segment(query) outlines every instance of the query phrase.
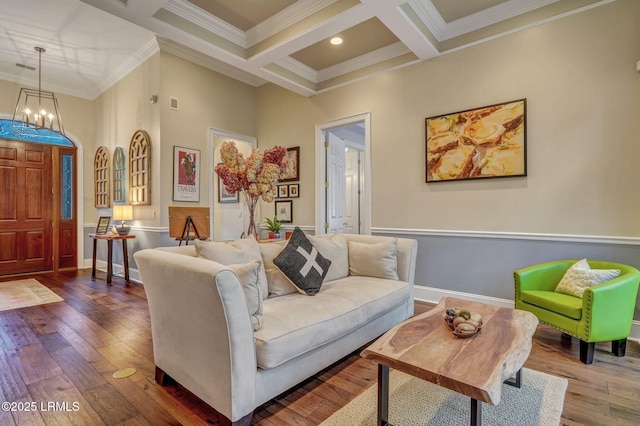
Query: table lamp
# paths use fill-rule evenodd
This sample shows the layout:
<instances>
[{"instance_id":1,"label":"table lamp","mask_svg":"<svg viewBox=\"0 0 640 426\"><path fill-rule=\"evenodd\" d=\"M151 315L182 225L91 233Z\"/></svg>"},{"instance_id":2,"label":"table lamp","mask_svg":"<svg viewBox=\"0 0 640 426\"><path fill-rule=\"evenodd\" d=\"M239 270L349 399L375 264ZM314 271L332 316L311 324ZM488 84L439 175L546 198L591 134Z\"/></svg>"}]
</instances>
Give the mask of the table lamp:
<instances>
[{"instance_id":1,"label":"table lamp","mask_svg":"<svg viewBox=\"0 0 640 426\"><path fill-rule=\"evenodd\" d=\"M116 231L117 231L119 235L128 235L130 231L130 227L124 222L127 220L132 220L133 218L132 205L113 205L113 216L114 220L121 220L121 225L116 227Z\"/></svg>"}]
</instances>

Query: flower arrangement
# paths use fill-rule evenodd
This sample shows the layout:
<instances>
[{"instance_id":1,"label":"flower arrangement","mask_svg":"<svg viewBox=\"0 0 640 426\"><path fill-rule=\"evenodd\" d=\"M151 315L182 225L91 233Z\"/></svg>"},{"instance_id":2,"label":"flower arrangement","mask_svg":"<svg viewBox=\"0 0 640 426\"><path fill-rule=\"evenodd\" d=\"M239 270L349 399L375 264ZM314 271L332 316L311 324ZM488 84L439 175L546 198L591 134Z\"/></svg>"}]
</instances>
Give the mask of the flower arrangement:
<instances>
[{"instance_id":1,"label":"flower arrangement","mask_svg":"<svg viewBox=\"0 0 640 426\"><path fill-rule=\"evenodd\" d=\"M222 163L215 166L215 170L227 190L231 195L241 191L246 202L249 212L249 223L246 235L257 235L258 230L255 224L254 214L257 202L260 197L267 202L273 201L276 195L276 186L280 178L290 172L293 166L287 157L287 150L281 146L276 146L267 150L263 154L256 148L248 158L244 159L243 155L239 152L234 142L224 142L221 148Z\"/></svg>"}]
</instances>

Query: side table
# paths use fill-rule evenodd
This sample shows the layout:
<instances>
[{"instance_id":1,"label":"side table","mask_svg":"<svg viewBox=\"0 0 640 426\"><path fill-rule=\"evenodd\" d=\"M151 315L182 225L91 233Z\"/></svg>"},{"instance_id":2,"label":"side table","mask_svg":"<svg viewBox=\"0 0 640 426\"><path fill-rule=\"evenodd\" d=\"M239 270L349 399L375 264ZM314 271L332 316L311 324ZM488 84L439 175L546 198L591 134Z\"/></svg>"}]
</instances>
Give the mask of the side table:
<instances>
[{"instance_id":1,"label":"side table","mask_svg":"<svg viewBox=\"0 0 640 426\"><path fill-rule=\"evenodd\" d=\"M122 240L123 252L123 262L126 282L129 283L129 273L128 258L127 239L135 239L135 235L122 235L109 233L107 234L90 234L89 237L93 239L92 273L92 278L95 278L96 274L96 262L97 240L106 240L108 248L107 271L107 284L111 285L113 270L112 260L113 246L113 240Z\"/></svg>"}]
</instances>

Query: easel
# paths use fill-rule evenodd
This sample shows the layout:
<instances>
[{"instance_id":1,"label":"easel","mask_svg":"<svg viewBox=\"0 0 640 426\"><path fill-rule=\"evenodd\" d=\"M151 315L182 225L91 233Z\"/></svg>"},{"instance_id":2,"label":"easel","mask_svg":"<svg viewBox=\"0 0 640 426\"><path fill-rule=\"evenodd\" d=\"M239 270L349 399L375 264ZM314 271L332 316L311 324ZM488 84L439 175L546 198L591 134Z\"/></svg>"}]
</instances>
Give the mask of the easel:
<instances>
[{"instance_id":1,"label":"easel","mask_svg":"<svg viewBox=\"0 0 640 426\"><path fill-rule=\"evenodd\" d=\"M191 217L192 216L187 216L184 228L182 233L182 237L175 238L180 241L178 246L181 246L183 240L186 241L186 245L188 245L191 227L193 227L193 228L195 235L193 239L197 238L202 240L196 226Z\"/></svg>"},{"instance_id":2,"label":"easel","mask_svg":"<svg viewBox=\"0 0 640 426\"><path fill-rule=\"evenodd\" d=\"M210 226L209 208L200 206L189 207L185 206L169 206L169 230L170 237L174 238L182 244L182 241L186 241L186 246L192 240L198 239L205 240L209 238Z\"/></svg>"}]
</instances>

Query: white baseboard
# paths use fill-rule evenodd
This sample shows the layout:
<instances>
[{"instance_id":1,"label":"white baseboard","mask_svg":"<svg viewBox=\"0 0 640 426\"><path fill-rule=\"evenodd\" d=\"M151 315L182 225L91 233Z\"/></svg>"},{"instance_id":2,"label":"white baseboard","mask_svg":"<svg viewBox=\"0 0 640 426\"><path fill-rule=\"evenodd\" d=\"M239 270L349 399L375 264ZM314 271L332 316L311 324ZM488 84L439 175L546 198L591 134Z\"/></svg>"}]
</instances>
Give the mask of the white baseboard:
<instances>
[{"instance_id":1,"label":"white baseboard","mask_svg":"<svg viewBox=\"0 0 640 426\"><path fill-rule=\"evenodd\" d=\"M414 299L434 304L437 304L443 296L448 296L475 302L484 303L497 306L512 308L514 307L514 301L509 299L504 299L491 297L475 294L452 291L424 286L416 285L414 288ZM630 334L628 338L629 340L640 341L640 321L633 320Z\"/></svg>"}]
</instances>

